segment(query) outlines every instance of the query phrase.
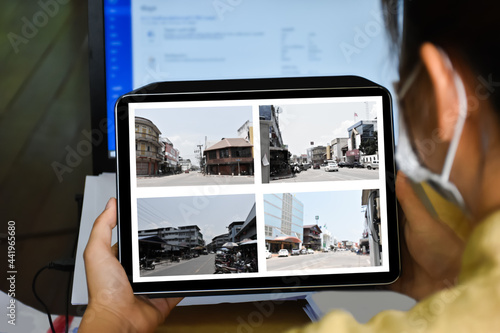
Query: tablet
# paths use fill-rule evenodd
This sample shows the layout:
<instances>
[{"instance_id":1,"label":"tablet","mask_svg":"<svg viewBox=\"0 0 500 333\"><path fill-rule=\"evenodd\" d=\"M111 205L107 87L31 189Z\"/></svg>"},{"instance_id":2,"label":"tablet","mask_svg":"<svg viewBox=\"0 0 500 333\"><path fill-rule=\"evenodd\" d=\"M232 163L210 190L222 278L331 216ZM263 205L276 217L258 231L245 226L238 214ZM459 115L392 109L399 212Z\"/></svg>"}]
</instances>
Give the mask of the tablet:
<instances>
[{"instance_id":1,"label":"tablet","mask_svg":"<svg viewBox=\"0 0 500 333\"><path fill-rule=\"evenodd\" d=\"M368 80L353 76L327 77L171 82L151 84L121 97L116 104L116 121L119 258L129 278L135 293L159 296L176 296L317 290L342 286L388 284L398 278L400 269L397 219L396 214L394 149L391 96L386 89Z\"/></svg>"}]
</instances>

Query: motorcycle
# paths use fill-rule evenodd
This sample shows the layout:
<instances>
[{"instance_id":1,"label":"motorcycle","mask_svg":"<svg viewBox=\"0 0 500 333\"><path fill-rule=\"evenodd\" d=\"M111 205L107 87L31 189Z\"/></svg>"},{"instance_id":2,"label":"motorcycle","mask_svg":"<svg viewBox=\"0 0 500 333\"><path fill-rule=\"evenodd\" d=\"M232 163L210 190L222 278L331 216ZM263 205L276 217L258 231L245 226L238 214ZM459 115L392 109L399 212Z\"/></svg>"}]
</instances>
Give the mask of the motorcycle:
<instances>
[{"instance_id":1,"label":"motorcycle","mask_svg":"<svg viewBox=\"0 0 500 333\"><path fill-rule=\"evenodd\" d=\"M225 274L238 273L237 269L223 264L216 263L215 266L215 270L214 274Z\"/></svg>"},{"instance_id":2,"label":"motorcycle","mask_svg":"<svg viewBox=\"0 0 500 333\"><path fill-rule=\"evenodd\" d=\"M140 269L147 270L154 270L155 268L155 264L154 259L148 259L145 257L144 257L140 259Z\"/></svg>"}]
</instances>

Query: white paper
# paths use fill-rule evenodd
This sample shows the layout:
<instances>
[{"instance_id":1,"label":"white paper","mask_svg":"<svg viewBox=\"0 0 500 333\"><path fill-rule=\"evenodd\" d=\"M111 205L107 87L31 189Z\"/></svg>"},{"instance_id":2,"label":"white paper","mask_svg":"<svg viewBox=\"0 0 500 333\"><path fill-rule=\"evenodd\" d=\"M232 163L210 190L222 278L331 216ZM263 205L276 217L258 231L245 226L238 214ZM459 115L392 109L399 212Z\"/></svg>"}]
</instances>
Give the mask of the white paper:
<instances>
[{"instance_id":1,"label":"white paper","mask_svg":"<svg viewBox=\"0 0 500 333\"><path fill-rule=\"evenodd\" d=\"M265 168L265 166L269 166L269 162L267 156L267 154L263 154L265 155L262 158L262 164Z\"/></svg>"},{"instance_id":2,"label":"white paper","mask_svg":"<svg viewBox=\"0 0 500 333\"><path fill-rule=\"evenodd\" d=\"M116 197L116 175L113 173L108 173L97 176L88 176L86 177L82 211L78 241L75 263L72 297L71 303L74 305L87 304L88 300L87 287L83 255L94 221L104 209L107 202L111 197ZM115 228L112 235L112 245L117 241L117 233Z\"/></svg>"}]
</instances>

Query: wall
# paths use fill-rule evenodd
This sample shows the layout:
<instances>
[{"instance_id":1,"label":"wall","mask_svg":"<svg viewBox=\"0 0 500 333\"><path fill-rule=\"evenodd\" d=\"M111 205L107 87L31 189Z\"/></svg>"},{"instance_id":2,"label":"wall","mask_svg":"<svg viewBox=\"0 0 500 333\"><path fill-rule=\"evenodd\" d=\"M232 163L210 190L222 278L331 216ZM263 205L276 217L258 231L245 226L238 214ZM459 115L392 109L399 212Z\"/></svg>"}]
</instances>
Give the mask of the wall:
<instances>
[{"instance_id":1,"label":"wall","mask_svg":"<svg viewBox=\"0 0 500 333\"><path fill-rule=\"evenodd\" d=\"M38 269L55 259L71 257L75 246L79 220L75 195L83 193L85 175L92 172L89 145L81 131L90 129L87 35L87 1L70 1L65 4L53 3L57 5L44 10L37 1L0 1L0 4L0 124L0 217L0 234L6 233L6 221L13 220L16 224L16 268L18 272L16 282L16 298L27 304L42 309L31 293L32 279ZM40 295L53 313L64 313L68 273L49 270L41 274L36 285ZM6 253L6 241L0 238L0 253ZM67 172L54 172L55 165L68 167ZM0 279L0 289L5 292L8 288L5 279ZM33 25L33 18L38 26ZM74 153L78 150L83 154Z\"/></svg>"}]
</instances>

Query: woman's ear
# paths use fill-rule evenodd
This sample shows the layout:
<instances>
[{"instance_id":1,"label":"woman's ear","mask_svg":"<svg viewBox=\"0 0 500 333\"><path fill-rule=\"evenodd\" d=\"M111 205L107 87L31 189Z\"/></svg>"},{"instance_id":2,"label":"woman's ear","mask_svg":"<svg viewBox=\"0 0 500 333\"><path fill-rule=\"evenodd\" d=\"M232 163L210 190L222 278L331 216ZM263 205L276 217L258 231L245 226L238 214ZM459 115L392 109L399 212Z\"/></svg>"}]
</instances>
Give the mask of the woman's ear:
<instances>
[{"instance_id":1,"label":"woman's ear","mask_svg":"<svg viewBox=\"0 0 500 333\"><path fill-rule=\"evenodd\" d=\"M430 78L433 92L435 97L436 105L437 124L439 128L438 135L443 142L448 142L452 139L459 112L459 102L454 80L454 73L448 58L434 44L426 42L422 45L420 51L421 58Z\"/></svg>"}]
</instances>

